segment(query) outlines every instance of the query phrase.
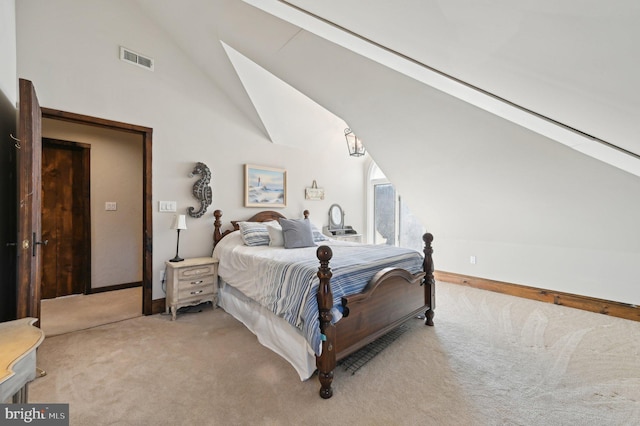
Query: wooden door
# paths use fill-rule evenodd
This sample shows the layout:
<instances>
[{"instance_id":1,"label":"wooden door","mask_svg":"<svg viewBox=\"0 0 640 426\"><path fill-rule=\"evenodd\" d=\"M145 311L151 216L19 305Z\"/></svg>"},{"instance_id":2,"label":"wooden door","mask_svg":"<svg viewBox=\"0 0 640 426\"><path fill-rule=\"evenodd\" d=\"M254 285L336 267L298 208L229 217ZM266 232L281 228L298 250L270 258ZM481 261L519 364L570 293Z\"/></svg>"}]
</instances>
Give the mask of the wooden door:
<instances>
[{"instance_id":1,"label":"wooden door","mask_svg":"<svg viewBox=\"0 0 640 426\"><path fill-rule=\"evenodd\" d=\"M42 238L49 242L42 251L43 265L41 299L47 299L82 293L91 288L90 277L90 254L91 248L89 226L90 215L89 202L89 145L43 138L42 158Z\"/></svg>"},{"instance_id":2,"label":"wooden door","mask_svg":"<svg viewBox=\"0 0 640 426\"><path fill-rule=\"evenodd\" d=\"M41 130L42 114L33 84L29 80L19 79L19 112L18 135L20 142L17 158L18 169L17 173L18 217L17 308L17 318L31 317L40 318L40 293L42 262L41 251L41 160L42 151Z\"/></svg>"}]
</instances>

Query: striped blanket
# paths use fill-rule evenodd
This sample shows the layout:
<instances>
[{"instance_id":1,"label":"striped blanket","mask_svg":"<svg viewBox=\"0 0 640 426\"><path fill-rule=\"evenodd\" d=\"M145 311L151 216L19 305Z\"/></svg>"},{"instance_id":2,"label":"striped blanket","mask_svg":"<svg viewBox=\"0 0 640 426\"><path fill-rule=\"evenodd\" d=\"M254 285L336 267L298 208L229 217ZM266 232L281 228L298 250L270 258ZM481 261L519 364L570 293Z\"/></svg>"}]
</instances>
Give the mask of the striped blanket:
<instances>
[{"instance_id":1,"label":"striped blanket","mask_svg":"<svg viewBox=\"0 0 640 426\"><path fill-rule=\"evenodd\" d=\"M249 269L256 282L248 294L246 288L240 289L253 299L300 330L318 356L320 350L321 338L319 327L318 309L316 297L319 285L318 270L319 262L315 254L316 248L295 249L291 250L273 247L244 247L238 249L244 257L255 253L251 260L236 265L235 271L225 269L226 263L224 257L220 258L220 276L233 285L233 276L243 274L238 268ZM339 306L343 296L359 293L377 272L386 267L396 267L405 269L412 273L422 272L422 254L413 250L383 245L342 244L341 242L327 242L334 253L329 265L332 272L331 284L335 307Z\"/></svg>"}]
</instances>

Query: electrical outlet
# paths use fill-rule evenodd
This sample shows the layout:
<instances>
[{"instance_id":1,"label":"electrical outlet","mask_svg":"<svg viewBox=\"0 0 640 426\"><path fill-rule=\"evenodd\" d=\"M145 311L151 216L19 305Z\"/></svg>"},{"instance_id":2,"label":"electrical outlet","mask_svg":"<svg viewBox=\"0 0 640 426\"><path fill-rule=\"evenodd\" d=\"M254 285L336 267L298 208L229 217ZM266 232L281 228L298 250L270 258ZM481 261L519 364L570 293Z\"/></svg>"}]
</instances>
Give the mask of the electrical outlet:
<instances>
[{"instance_id":1,"label":"electrical outlet","mask_svg":"<svg viewBox=\"0 0 640 426\"><path fill-rule=\"evenodd\" d=\"M472 255L471 257L470 255L470 263L475 265L477 263L477 259L476 256Z\"/></svg>"}]
</instances>

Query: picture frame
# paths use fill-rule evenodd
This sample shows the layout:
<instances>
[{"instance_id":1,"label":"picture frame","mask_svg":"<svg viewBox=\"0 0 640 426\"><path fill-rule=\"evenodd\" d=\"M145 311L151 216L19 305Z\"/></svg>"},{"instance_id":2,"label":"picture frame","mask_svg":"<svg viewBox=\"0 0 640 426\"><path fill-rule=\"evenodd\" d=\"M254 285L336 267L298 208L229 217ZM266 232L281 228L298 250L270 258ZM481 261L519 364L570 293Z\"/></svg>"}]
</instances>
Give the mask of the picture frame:
<instances>
[{"instance_id":1,"label":"picture frame","mask_svg":"<svg viewBox=\"0 0 640 426\"><path fill-rule=\"evenodd\" d=\"M311 187L309 187L305 188L305 199L308 200L324 200L325 196L325 193L323 188L318 188L316 181L314 180Z\"/></svg>"},{"instance_id":2,"label":"picture frame","mask_svg":"<svg viewBox=\"0 0 640 426\"><path fill-rule=\"evenodd\" d=\"M285 169L249 164L244 164L245 177L244 182L244 207L286 207L287 201L287 173Z\"/></svg>"}]
</instances>

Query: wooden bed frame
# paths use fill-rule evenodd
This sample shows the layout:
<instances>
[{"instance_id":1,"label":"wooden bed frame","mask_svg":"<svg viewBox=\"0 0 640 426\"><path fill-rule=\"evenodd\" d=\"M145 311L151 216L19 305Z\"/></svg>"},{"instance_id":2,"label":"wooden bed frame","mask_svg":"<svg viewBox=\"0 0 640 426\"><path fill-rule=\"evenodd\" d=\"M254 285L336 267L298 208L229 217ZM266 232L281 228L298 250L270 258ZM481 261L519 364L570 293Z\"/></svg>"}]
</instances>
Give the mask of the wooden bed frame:
<instances>
[{"instance_id":1,"label":"wooden bed frame","mask_svg":"<svg viewBox=\"0 0 640 426\"><path fill-rule=\"evenodd\" d=\"M331 309L333 305L333 298L330 281L332 275L329 263L332 256L331 248L324 245L318 247L317 254L320 264L318 272L320 283L317 296L322 337L322 354L316 357L316 365L321 386L319 393L322 398L327 399L333 395L332 384L334 371L337 361L349 355L410 319L424 313L426 325L433 326L435 302L435 281L433 273L432 247L433 235L425 232L423 239L425 244L424 251L423 272L412 274L401 268L384 268L375 275L362 292L342 298L343 318L335 324L331 324L332 318ZM261 211L245 221L252 222L264 222L284 218L283 214L273 211ZM214 246L225 236L234 230L221 231L221 221L222 211L214 210ZM235 230L239 230L238 221L231 221ZM309 211L304 210L304 217L308 219Z\"/></svg>"}]
</instances>

